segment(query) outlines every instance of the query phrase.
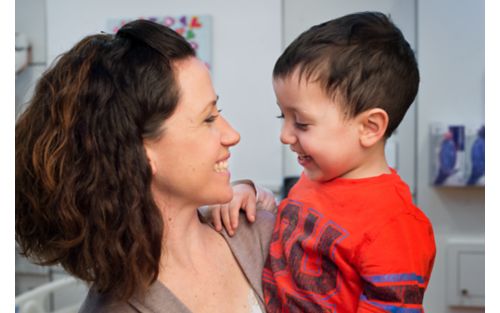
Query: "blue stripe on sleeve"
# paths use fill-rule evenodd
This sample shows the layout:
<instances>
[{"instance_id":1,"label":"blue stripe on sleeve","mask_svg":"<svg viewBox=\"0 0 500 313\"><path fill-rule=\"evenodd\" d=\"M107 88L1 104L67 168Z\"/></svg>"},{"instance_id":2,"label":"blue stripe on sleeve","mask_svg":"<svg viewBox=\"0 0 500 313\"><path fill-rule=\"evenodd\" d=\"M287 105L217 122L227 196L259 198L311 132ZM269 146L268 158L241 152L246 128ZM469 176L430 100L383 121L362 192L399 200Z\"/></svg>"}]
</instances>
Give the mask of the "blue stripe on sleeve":
<instances>
[{"instance_id":1,"label":"blue stripe on sleeve","mask_svg":"<svg viewBox=\"0 0 500 313\"><path fill-rule=\"evenodd\" d=\"M394 282L399 282L416 281L419 283L424 283L425 281L424 277L417 275L414 273L408 273L404 274L387 274L383 275L365 276L363 277L364 279L373 283Z\"/></svg>"}]
</instances>

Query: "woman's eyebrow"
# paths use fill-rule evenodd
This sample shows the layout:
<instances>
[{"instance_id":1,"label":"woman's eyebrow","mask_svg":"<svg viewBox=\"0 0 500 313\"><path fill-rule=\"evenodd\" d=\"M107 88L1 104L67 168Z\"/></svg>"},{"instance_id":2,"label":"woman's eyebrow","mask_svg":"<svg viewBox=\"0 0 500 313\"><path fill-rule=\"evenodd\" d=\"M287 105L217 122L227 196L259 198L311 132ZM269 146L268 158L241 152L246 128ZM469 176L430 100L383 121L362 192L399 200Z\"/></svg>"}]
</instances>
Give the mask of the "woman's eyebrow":
<instances>
[{"instance_id":1,"label":"woman's eyebrow","mask_svg":"<svg viewBox=\"0 0 500 313\"><path fill-rule=\"evenodd\" d=\"M217 105L218 99L219 101L219 97L220 96L216 95L216 98L208 103L204 108L201 113L203 115L212 110L212 107Z\"/></svg>"},{"instance_id":2,"label":"woman's eyebrow","mask_svg":"<svg viewBox=\"0 0 500 313\"><path fill-rule=\"evenodd\" d=\"M212 107L217 105L217 101L219 101L219 96L217 95L215 99L209 102L205 107L201 113L203 114L208 111L212 110Z\"/></svg>"}]
</instances>

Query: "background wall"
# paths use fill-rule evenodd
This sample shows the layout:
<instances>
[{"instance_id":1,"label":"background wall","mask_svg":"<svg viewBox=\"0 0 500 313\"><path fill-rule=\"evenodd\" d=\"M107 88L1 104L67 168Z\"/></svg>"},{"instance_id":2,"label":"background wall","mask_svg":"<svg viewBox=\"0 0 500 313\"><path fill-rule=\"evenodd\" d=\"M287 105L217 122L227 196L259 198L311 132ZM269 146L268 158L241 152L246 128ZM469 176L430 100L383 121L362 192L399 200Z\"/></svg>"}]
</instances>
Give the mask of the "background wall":
<instances>
[{"instance_id":1,"label":"background wall","mask_svg":"<svg viewBox=\"0 0 500 313\"><path fill-rule=\"evenodd\" d=\"M15 93L15 111L16 117L24 109L25 105L33 91L34 83L44 70L46 66L46 5L45 1L27 0L17 0L15 3L16 10L15 23L15 31L25 34L31 46L31 58L29 66L20 73L16 74L15 81L16 88Z\"/></svg>"},{"instance_id":2,"label":"background wall","mask_svg":"<svg viewBox=\"0 0 500 313\"><path fill-rule=\"evenodd\" d=\"M39 64L37 63L45 64L46 60L46 1L22 0L16 0L15 2L16 8L15 17L15 31L27 34L33 48L32 64Z\"/></svg>"},{"instance_id":3,"label":"background wall","mask_svg":"<svg viewBox=\"0 0 500 313\"><path fill-rule=\"evenodd\" d=\"M484 241L485 221L485 195L484 188L435 188L430 185L429 161L430 149L429 126L434 122L443 122L447 124L464 124L470 126L478 126L484 123L484 74L485 70L484 59L485 52L484 29L484 1L470 0L418 0L418 55L421 74L421 84L418 97L417 120L417 152L418 179L417 192L417 204L424 209L434 226L438 250L433 273L425 301L429 312L483 312L483 310L469 310L451 309L446 307L446 271L448 266L446 262L447 242L457 239Z\"/></svg>"},{"instance_id":4,"label":"background wall","mask_svg":"<svg viewBox=\"0 0 500 313\"><path fill-rule=\"evenodd\" d=\"M16 0L16 29L28 32L34 44L34 60L42 64L60 51L64 50L85 34L103 30L107 17L130 17L141 15L211 14L213 18L213 77L216 88L221 97L221 106L226 116L242 134L241 144L234 150L232 161L233 177L257 177L259 183L276 188L281 182L283 175L282 167L285 162L279 141L279 122L273 117L278 114L270 80L272 67L282 48L282 42L288 42L309 26L304 20L290 21L286 33L282 28L283 22L293 14L301 13L308 18L328 19L333 13L320 8L330 1L318 0L307 2L307 7L300 7L301 1L289 0L230 1L214 0L199 2L188 0L180 2L152 0L137 2L112 0L108 1ZM426 313L480 313L485 309L462 309L448 307L446 298L447 284L446 244L453 240L462 240L484 242L485 220L484 188L435 188L430 185L430 147L429 128L432 123L461 124L476 127L484 122L484 0L415 0L415 41L421 76L421 83L414 114L416 131L413 127L413 150L414 160L409 166L414 168L414 193L416 201L433 222L438 251L433 274L425 300ZM25 92L17 92L21 87L30 85L31 78L16 76L16 98L22 98ZM295 5L301 12L286 11ZM392 2L385 0L370 5ZM400 22L412 21L410 16ZM362 0L349 1L356 4ZM40 30L51 29L49 33Z\"/></svg>"}]
</instances>

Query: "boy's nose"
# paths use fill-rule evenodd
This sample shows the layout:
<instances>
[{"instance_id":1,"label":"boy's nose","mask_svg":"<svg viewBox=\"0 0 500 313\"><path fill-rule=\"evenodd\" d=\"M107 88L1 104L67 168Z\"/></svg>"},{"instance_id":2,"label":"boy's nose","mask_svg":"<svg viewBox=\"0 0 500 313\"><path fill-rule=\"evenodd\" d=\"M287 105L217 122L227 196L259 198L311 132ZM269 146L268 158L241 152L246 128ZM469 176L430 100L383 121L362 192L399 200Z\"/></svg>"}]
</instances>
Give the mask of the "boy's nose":
<instances>
[{"instance_id":1,"label":"boy's nose","mask_svg":"<svg viewBox=\"0 0 500 313\"><path fill-rule=\"evenodd\" d=\"M290 145L295 143L296 142L296 138L292 131L291 132L290 127L288 127L286 121L281 128L280 139L283 144L288 144Z\"/></svg>"},{"instance_id":2,"label":"boy's nose","mask_svg":"<svg viewBox=\"0 0 500 313\"><path fill-rule=\"evenodd\" d=\"M240 135L225 119L221 117L223 120L223 133L221 138L221 142L226 146L233 146L237 144L240 140Z\"/></svg>"}]
</instances>

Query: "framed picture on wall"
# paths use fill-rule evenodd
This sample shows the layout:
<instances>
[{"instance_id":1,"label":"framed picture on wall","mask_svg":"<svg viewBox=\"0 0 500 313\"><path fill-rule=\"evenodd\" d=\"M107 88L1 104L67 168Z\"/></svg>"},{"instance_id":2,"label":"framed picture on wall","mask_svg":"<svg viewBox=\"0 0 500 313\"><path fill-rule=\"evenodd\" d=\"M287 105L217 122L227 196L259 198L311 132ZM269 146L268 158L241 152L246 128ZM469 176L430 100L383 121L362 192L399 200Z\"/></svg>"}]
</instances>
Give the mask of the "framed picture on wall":
<instances>
[{"instance_id":1,"label":"framed picture on wall","mask_svg":"<svg viewBox=\"0 0 500 313\"><path fill-rule=\"evenodd\" d=\"M205 62L209 69L211 69L212 59L212 40L211 36L212 30L212 20L210 15L181 15L179 16L155 16L130 18L108 19L106 27L108 33L116 33L120 27L129 22L136 19L146 19L169 27L184 37L192 46L195 50L198 58Z\"/></svg>"}]
</instances>

